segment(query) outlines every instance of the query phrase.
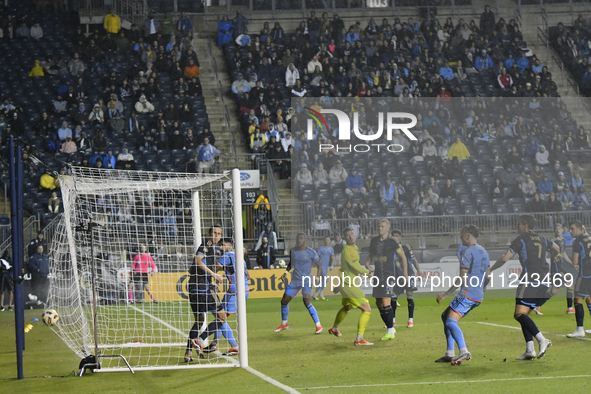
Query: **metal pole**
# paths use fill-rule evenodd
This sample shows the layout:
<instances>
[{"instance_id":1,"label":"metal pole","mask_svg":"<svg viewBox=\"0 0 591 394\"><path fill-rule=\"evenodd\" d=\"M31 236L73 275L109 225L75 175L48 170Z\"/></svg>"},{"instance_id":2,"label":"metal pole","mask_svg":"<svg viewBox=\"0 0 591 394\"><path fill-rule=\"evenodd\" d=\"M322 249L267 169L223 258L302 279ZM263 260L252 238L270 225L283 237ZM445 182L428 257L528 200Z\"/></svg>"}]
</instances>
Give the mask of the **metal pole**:
<instances>
[{"instance_id":1,"label":"metal pole","mask_svg":"<svg viewBox=\"0 0 591 394\"><path fill-rule=\"evenodd\" d=\"M15 307L15 327L16 343L17 365L17 377L20 381L24 378L23 371L23 355L22 353L24 345L24 324L21 324L20 311L24 311L24 304L19 301L22 295L22 283L20 279L22 275L20 268L19 257L23 251L19 252L18 232L17 195L16 175L17 171L16 165L14 137L10 135L9 144L10 178L11 210L13 259L13 268Z\"/></svg>"},{"instance_id":2,"label":"metal pole","mask_svg":"<svg viewBox=\"0 0 591 394\"><path fill-rule=\"evenodd\" d=\"M93 298L92 310L93 312L93 325L94 343L96 364L100 367L99 359L98 346L97 321L97 305L96 282L96 271L95 260L94 245L93 234L94 224L91 220L88 224L88 232L90 235L91 257L91 278Z\"/></svg>"},{"instance_id":3,"label":"metal pole","mask_svg":"<svg viewBox=\"0 0 591 394\"><path fill-rule=\"evenodd\" d=\"M246 296L245 271L243 241L242 214L242 207L240 181L240 169L232 169L232 193L234 225L235 259L236 281L237 311L238 334L240 347L239 358L240 366L244 368L248 367L248 354L247 331L246 308Z\"/></svg>"},{"instance_id":4,"label":"metal pole","mask_svg":"<svg viewBox=\"0 0 591 394\"><path fill-rule=\"evenodd\" d=\"M17 242L18 260L13 260L18 263L18 268L21 273L23 269L24 249L23 214L23 186L24 178L23 171L22 152L21 148L17 144L16 149L16 161L15 159L16 169L15 177L16 183L16 195L17 223ZM14 313L18 316L21 327L25 328L24 305L24 291L19 291L19 298L15 299L23 306L19 311ZM23 333L22 340L22 350L25 351L25 337Z\"/></svg>"}]
</instances>

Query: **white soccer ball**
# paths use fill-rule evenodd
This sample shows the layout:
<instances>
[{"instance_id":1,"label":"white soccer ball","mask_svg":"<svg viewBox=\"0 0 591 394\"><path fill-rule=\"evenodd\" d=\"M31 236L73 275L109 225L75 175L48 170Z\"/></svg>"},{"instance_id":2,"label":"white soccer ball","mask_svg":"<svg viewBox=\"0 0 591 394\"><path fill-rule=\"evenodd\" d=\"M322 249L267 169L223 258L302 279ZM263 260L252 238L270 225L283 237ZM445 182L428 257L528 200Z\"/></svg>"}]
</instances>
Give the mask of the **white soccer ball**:
<instances>
[{"instance_id":1,"label":"white soccer ball","mask_svg":"<svg viewBox=\"0 0 591 394\"><path fill-rule=\"evenodd\" d=\"M52 309L48 309L43 312L42 317L42 321L48 326L56 325L59 319L59 315L56 311Z\"/></svg>"},{"instance_id":2,"label":"white soccer ball","mask_svg":"<svg viewBox=\"0 0 591 394\"><path fill-rule=\"evenodd\" d=\"M284 260L280 260L278 263L278 266L281 268L285 268L287 265L285 261Z\"/></svg>"}]
</instances>

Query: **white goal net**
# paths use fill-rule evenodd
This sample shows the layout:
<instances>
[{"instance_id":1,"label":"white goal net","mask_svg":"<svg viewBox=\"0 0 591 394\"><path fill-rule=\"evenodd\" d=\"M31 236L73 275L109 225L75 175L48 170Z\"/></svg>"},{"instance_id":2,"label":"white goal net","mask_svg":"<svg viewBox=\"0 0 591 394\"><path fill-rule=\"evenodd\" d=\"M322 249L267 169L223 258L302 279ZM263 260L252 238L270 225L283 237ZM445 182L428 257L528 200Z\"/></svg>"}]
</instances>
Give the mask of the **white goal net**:
<instances>
[{"instance_id":1,"label":"white goal net","mask_svg":"<svg viewBox=\"0 0 591 394\"><path fill-rule=\"evenodd\" d=\"M51 274L48 307L58 311L59 321L53 328L59 337L79 356L98 355L101 370L128 370L124 358L133 369L179 368L240 366L237 355L239 337L237 317L244 313L238 301L238 311L228 316L225 323L213 313L220 308L194 304L210 302L211 298L189 296L197 288L191 285L190 271L200 245L204 242L210 243L211 258L203 259L204 263L224 279L217 287L214 277L199 269L195 270L214 296L218 295L221 306L227 309L229 297L244 288L244 272L238 265L244 264L238 253L242 248L241 217L234 221L240 190L233 193L230 175L215 175L105 170L75 167L70 176L60 177L64 209L49 256ZM213 334L199 341L208 352L200 356L188 339L199 334ZM221 238L213 243L209 235L211 228L221 230ZM220 321L219 330L211 330L210 323ZM241 262L230 269L228 263ZM217 342L217 350L208 345ZM244 343L239 352L247 351ZM247 360L241 353L240 360Z\"/></svg>"}]
</instances>

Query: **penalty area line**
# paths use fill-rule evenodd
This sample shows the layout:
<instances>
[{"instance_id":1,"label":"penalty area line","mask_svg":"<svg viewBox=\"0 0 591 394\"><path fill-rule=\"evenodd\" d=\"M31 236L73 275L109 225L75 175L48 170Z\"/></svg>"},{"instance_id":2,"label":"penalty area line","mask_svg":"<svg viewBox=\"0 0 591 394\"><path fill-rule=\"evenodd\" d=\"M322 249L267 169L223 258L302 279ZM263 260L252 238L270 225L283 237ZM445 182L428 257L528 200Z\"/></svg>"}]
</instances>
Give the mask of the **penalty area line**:
<instances>
[{"instance_id":1,"label":"penalty area line","mask_svg":"<svg viewBox=\"0 0 591 394\"><path fill-rule=\"evenodd\" d=\"M389 387L402 386L423 385L448 384L475 383L501 382L506 381L525 381L545 379L547 380L552 379L561 379L584 378L589 378L591 375L573 375L569 376L549 376L545 377L541 376L517 378L510 378L471 380L436 381L426 382L410 382L402 383L380 384L358 385L328 386L307 387L297 388L300 390L311 390L334 389L355 388L378 387Z\"/></svg>"},{"instance_id":2,"label":"penalty area line","mask_svg":"<svg viewBox=\"0 0 591 394\"><path fill-rule=\"evenodd\" d=\"M521 327L518 327L503 325L496 324L484 322L474 322L478 324L493 326L496 327L512 329L517 330L521 330ZM541 331L543 335L544 334L563 337L567 337L566 336L565 334L561 334ZM591 338L574 338L572 339L585 340L590 341L591 339Z\"/></svg>"},{"instance_id":3,"label":"penalty area line","mask_svg":"<svg viewBox=\"0 0 591 394\"><path fill-rule=\"evenodd\" d=\"M249 372L271 384L289 393L294 394L300 394L298 391L273 379L270 377L256 370L251 367L244 367L244 369ZM129 305L130 307L143 314L150 317L165 326L179 334L184 336L186 333L162 320L155 316L132 305ZM234 364L237 364L237 361L229 357L219 356Z\"/></svg>"}]
</instances>

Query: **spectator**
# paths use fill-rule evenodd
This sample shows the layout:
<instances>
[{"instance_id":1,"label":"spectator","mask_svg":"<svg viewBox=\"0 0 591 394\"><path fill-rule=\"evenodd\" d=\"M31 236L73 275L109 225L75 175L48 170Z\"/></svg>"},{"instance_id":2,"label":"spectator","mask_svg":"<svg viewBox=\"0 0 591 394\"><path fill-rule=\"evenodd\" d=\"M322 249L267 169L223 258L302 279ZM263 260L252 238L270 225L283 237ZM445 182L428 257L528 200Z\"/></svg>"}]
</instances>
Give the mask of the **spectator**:
<instances>
[{"instance_id":1,"label":"spectator","mask_svg":"<svg viewBox=\"0 0 591 394\"><path fill-rule=\"evenodd\" d=\"M267 237L263 236L262 235L261 244L257 249L257 253L256 264L259 269L268 269L273 267L275 263L275 249L269 242Z\"/></svg>"},{"instance_id":2,"label":"spectator","mask_svg":"<svg viewBox=\"0 0 591 394\"><path fill-rule=\"evenodd\" d=\"M553 189L556 193L560 193L564 190L565 186L569 185L569 183L565 177L564 173L560 170L557 175L558 175L558 179L555 183Z\"/></svg>"},{"instance_id":3,"label":"spectator","mask_svg":"<svg viewBox=\"0 0 591 394\"><path fill-rule=\"evenodd\" d=\"M529 203L527 207L527 211L531 213L540 213L545 211L545 206L544 202L540 199L540 195L536 192L533 196L534 198Z\"/></svg>"},{"instance_id":4,"label":"spectator","mask_svg":"<svg viewBox=\"0 0 591 394\"><path fill-rule=\"evenodd\" d=\"M488 5L485 5L484 11L480 17L480 30L484 36L491 39L495 30L495 16Z\"/></svg>"},{"instance_id":5,"label":"spectator","mask_svg":"<svg viewBox=\"0 0 591 394\"><path fill-rule=\"evenodd\" d=\"M115 10L111 9L109 13L105 17L103 22L103 26L107 33L110 33L115 35L118 34L121 29L121 21L118 15L115 14Z\"/></svg>"},{"instance_id":6,"label":"spectator","mask_svg":"<svg viewBox=\"0 0 591 394\"><path fill-rule=\"evenodd\" d=\"M442 187L440 189L439 197L444 199L445 200L454 199L456 198L456 194L455 189L452 183L452 180L448 178L447 180L446 178L446 184Z\"/></svg>"},{"instance_id":7,"label":"spectator","mask_svg":"<svg viewBox=\"0 0 591 394\"><path fill-rule=\"evenodd\" d=\"M228 20L228 16L224 15L222 19L218 24L218 46L221 47L225 44L231 42L233 39L232 34L233 36L234 26L232 22Z\"/></svg>"},{"instance_id":8,"label":"spectator","mask_svg":"<svg viewBox=\"0 0 591 394\"><path fill-rule=\"evenodd\" d=\"M319 163L316 169L313 174L313 178L314 184L316 188L323 184L328 184L328 174L324 167L323 163Z\"/></svg>"},{"instance_id":9,"label":"spectator","mask_svg":"<svg viewBox=\"0 0 591 394\"><path fill-rule=\"evenodd\" d=\"M48 201L48 208L50 213L59 213L60 204L60 200L58 197L56 191L52 192L51 196Z\"/></svg>"},{"instance_id":10,"label":"spectator","mask_svg":"<svg viewBox=\"0 0 591 394\"><path fill-rule=\"evenodd\" d=\"M541 166L550 164L549 161L549 152L546 150L544 145L539 145L539 150L535 155L536 163Z\"/></svg>"},{"instance_id":11,"label":"spectator","mask_svg":"<svg viewBox=\"0 0 591 394\"><path fill-rule=\"evenodd\" d=\"M74 53L73 57L68 63L68 70L71 75L77 77L82 76L85 70L86 69L83 61L79 58L79 54L78 53Z\"/></svg>"},{"instance_id":12,"label":"spectator","mask_svg":"<svg viewBox=\"0 0 591 394\"><path fill-rule=\"evenodd\" d=\"M504 187L499 178L495 178L494 182L491 185L489 192L489 194L492 199L499 198L503 198L504 196Z\"/></svg>"},{"instance_id":13,"label":"spectator","mask_svg":"<svg viewBox=\"0 0 591 394\"><path fill-rule=\"evenodd\" d=\"M437 156L437 149L433 143L432 139L428 139L424 141L424 144L422 148L422 155L423 157L432 156Z\"/></svg>"},{"instance_id":14,"label":"spectator","mask_svg":"<svg viewBox=\"0 0 591 394\"><path fill-rule=\"evenodd\" d=\"M528 174L527 174L524 179L521 183L520 185L520 189L524 196L525 197L530 197L534 196L534 194L538 194L538 197L540 197L538 193L537 193L537 189L536 185L531 178L532 177Z\"/></svg>"},{"instance_id":15,"label":"spectator","mask_svg":"<svg viewBox=\"0 0 591 394\"><path fill-rule=\"evenodd\" d=\"M574 206L576 200L576 196L571 190L570 185L566 184L563 189L563 190L558 193L557 198L563 205L564 208L570 208Z\"/></svg>"},{"instance_id":16,"label":"spectator","mask_svg":"<svg viewBox=\"0 0 591 394\"><path fill-rule=\"evenodd\" d=\"M445 177L451 179L457 179L462 177L462 169L461 167L457 156L454 156L451 161L452 162L449 162L447 167Z\"/></svg>"},{"instance_id":17,"label":"spectator","mask_svg":"<svg viewBox=\"0 0 591 394\"><path fill-rule=\"evenodd\" d=\"M356 169L352 168L349 174L346 179L345 184L346 187L345 192L348 195L356 193L362 193L364 196L367 192L363 184L363 179L360 174L358 174Z\"/></svg>"},{"instance_id":18,"label":"spectator","mask_svg":"<svg viewBox=\"0 0 591 394\"><path fill-rule=\"evenodd\" d=\"M300 75L298 69L296 68L295 67L294 63L290 63L287 68L285 76L286 86L289 87L293 87L296 83L296 81L300 79Z\"/></svg>"},{"instance_id":19,"label":"spectator","mask_svg":"<svg viewBox=\"0 0 591 394\"><path fill-rule=\"evenodd\" d=\"M192 32L193 27L191 21L186 15L185 13L181 13L180 16L175 25L175 27L179 36L185 36L188 32Z\"/></svg>"},{"instance_id":20,"label":"spectator","mask_svg":"<svg viewBox=\"0 0 591 394\"><path fill-rule=\"evenodd\" d=\"M146 96L142 94L138 102L136 102L135 107L135 111L142 114L149 113L153 112L155 109L154 105L148 101L147 102Z\"/></svg>"},{"instance_id":21,"label":"spectator","mask_svg":"<svg viewBox=\"0 0 591 394\"><path fill-rule=\"evenodd\" d=\"M161 222L163 225L163 235L166 237L176 237L178 233L178 229L176 225L176 218L173 214L173 213L172 209L168 209L166 215L162 220Z\"/></svg>"},{"instance_id":22,"label":"spectator","mask_svg":"<svg viewBox=\"0 0 591 394\"><path fill-rule=\"evenodd\" d=\"M245 94L244 93L248 92L252 89L251 88L248 82L243 78L243 74L239 73L237 76L237 80L234 81L231 88L234 93L241 97Z\"/></svg>"},{"instance_id":23,"label":"spectator","mask_svg":"<svg viewBox=\"0 0 591 394\"><path fill-rule=\"evenodd\" d=\"M377 191L377 186L372 174L367 174L365 179L364 182L364 187L368 193L375 192Z\"/></svg>"},{"instance_id":24,"label":"spectator","mask_svg":"<svg viewBox=\"0 0 591 394\"><path fill-rule=\"evenodd\" d=\"M52 101L54 109L54 113L57 115L61 116L66 114L67 112L67 101L63 99L62 95L58 95L56 100Z\"/></svg>"},{"instance_id":25,"label":"spectator","mask_svg":"<svg viewBox=\"0 0 591 394\"><path fill-rule=\"evenodd\" d=\"M76 143L72 140L72 136L68 134L65 141L62 145L60 151L64 153L73 153L77 152L77 147Z\"/></svg>"},{"instance_id":26,"label":"spectator","mask_svg":"<svg viewBox=\"0 0 591 394\"><path fill-rule=\"evenodd\" d=\"M89 123L93 125L99 125L103 123L104 123L104 113L102 109L101 108L100 104L96 103L93 107L93 111L89 114L88 119Z\"/></svg>"},{"instance_id":27,"label":"spectator","mask_svg":"<svg viewBox=\"0 0 591 394\"><path fill-rule=\"evenodd\" d=\"M425 193L423 190L419 190L419 192L415 197L411 203L411 206L413 210L416 214L420 214L427 213L429 210L429 203L430 205L428 198L426 198Z\"/></svg>"},{"instance_id":28,"label":"spectator","mask_svg":"<svg viewBox=\"0 0 591 394\"><path fill-rule=\"evenodd\" d=\"M544 173L543 180L538 182L537 187L538 185L538 190L541 196L544 200L548 198L550 194L554 192L552 182L548 180L548 175Z\"/></svg>"},{"instance_id":29,"label":"spectator","mask_svg":"<svg viewBox=\"0 0 591 394\"><path fill-rule=\"evenodd\" d=\"M128 151L128 149L127 145L122 146L122 150L118 155L116 161L116 167L122 169L135 169L135 160L133 154Z\"/></svg>"},{"instance_id":30,"label":"spectator","mask_svg":"<svg viewBox=\"0 0 591 394\"><path fill-rule=\"evenodd\" d=\"M39 301L46 303L49 290L49 281L48 277L49 273L49 259L44 249L43 245L37 245L35 254L30 257L28 269L32 276L31 281L33 294L36 295Z\"/></svg>"},{"instance_id":31,"label":"spectator","mask_svg":"<svg viewBox=\"0 0 591 394\"><path fill-rule=\"evenodd\" d=\"M312 175L307 167L308 167L306 163L302 163L299 170L296 175L295 180L297 187L298 188L299 188L303 185L312 185L313 183L313 179Z\"/></svg>"},{"instance_id":32,"label":"spectator","mask_svg":"<svg viewBox=\"0 0 591 394\"><path fill-rule=\"evenodd\" d=\"M43 67L40 66L40 62L37 60L35 60L35 65L31 70L29 73L29 76L34 77L40 77L45 76L44 72Z\"/></svg>"},{"instance_id":33,"label":"spectator","mask_svg":"<svg viewBox=\"0 0 591 394\"><path fill-rule=\"evenodd\" d=\"M580 185L577 189L577 191L574 205L580 208L586 208L584 209L591 207L591 197L586 191L585 187Z\"/></svg>"},{"instance_id":34,"label":"spectator","mask_svg":"<svg viewBox=\"0 0 591 394\"><path fill-rule=\"evenodd\" d=\"M16 37L21 38L29 38L30 36L30 30L26 23L24 22L22 22L16 30Z\"/></svg>"},{"instance_id":35,"label":"spectator","mask_svg":"<svg viewBox=\"0 0 591 394\"><path fill-rule=\"evenodd\" d=\"M0 312L5 310L4 306L5 304L5 293L8 292L9 298L8 307L8 311L13 311L13 275L11 270L12 268L12 260L9 255L8 251L6 250L0 259Z\"/></svg>"},{"instance_id":36,"label":"spectator","mask_svg":"<svg viewBox=\"0 0 591 394\"><path fill-rule=\"evenodd\" d=\"M481 49L481 53L477 58L474 67L479 71L488 70L492 70L494 66L492 60L490 56L488 56L487 52L485 49Z\"/></svg>"},{"instance_id":37,"label":"spectator","mask_svg":"<svg viewBox=\"0 0 591 394\"><path fill-rule=\"evenodd\" d=\"M512 197L518 194L518 188L519 183L518 179L516 175L513 171L511 166L506 166L505 169L498 172L498 177L503 185L505 186L505 197Z\"/></svg>"},{"instance_id":38,"label":"spectator","mask_svg":"<svg viewBox=\"0 0 591 394\"><path fill-rule=\"evenodd\" d=\"M72 130L68 127L68 123L64 120L60 129L58 129L58 137L60 141L60 142L64 142L68 136L72 138Z\"/></svg>"},{"instance_id":39,"label":"spectator","mask_svg":"<svg viewBox=\"0 0 591 394\"><path fill-rule=\"evenodd\" d=\"M95 150L101 153L105 152L107 149L109 144L106 138L103 134L103 133L102 129L98 129L96 133L96 135L93 139L93 141L92 145L94 146ZM94 163L90 163L93 164L94 166Z\"/></svg>"},{"instance_id":40,"label":"spectator","mask_svg":"<svg viewBox=\"0 0 591 394\"><path fill-rule=\"evenodd\" d=\"M580 174L578 170L575 170L575 174L574 175L571 179L571 185L573 190L575 190L580 187L584 186L584 181Z\"/></svg>"},{"instance_id":41,"label":"spectator","mask_svg":"<svg viewBox=\"0 0 591 394\"><path fill-rule=\"evenodd\" d=\"M194 78L192 77L199 78L200 76L200 70L198 66L194 63L193 59L190 59L188 64L185 66L183 75L187 78L189 79Z\"/></svg>"},{"instance_id":42,"label":"spectator","mask_svg":"<svg viewBox=\"0 0 591 394\"><path fill-rule=\"evenodd\" d=\"M469 158L470 154L465 144L462 142L460 137L457 137L455 141L451 146L448 153L448 158L451 160L457 157L457 160L464 160Z\"/></svg>"},{"instance_id":43,"label":"spectator","mask_svg":"<svg viewBox=\"0 0 591 394\"><path fill-rule=\"evenodd\" d=\"M160 29L160 25L159 21L155 19L154 15L151 12L148 16L148 19L144 22L145 28L145 35L148 39L152 38L157 34Z\"/></svg>"},{"instance_id":44,"label":"spectator","mask_svg":"<svg viewBox=\"0 0 591 394\"><path fill-rule=\"evenodd\" d=\"M35 22L31 28L30 29L30 37L34 40L38 40L43 37L43 35L44 33L42 28L38 22Z\"/></svg>"},{"instance_id":45,"label":"spectator","mask_svg":"<svg viewBox=\"0 0 591 394\"><path fill-rule=\"evenodd\" d=\"M103 167L107 169L115 169L116 167L116 159L113 155L113 151L109 148L106 155L102 158Z\"/></svg>"},{"instance_id":46,"label":"spectator","mask_svg":"<svg viewBox=\"0 0 591 394\"><path fill-rule=\"evenodd\" d=\"M245 28L243 32L237 36L235 40L236 44L240 46L241 47L250 47L251 43L251 39L249 35L248 34L248 29Z\"/></svg>"},{"instance_id":47,"label":"spectator","mask_svg":"<svg viewBox=\"0 0 591 394\"><path fill-rule=\"evenodd\" d=\"M342 166L341 160L337 160L334 166L330 169L328 178L329 180L329 184L334 186L335 185L340 185L345 183L347 179L348 175L346 170Z\"/></svg>"},{"instance_id":48,"label":"spectator","mask_svg":"<svg viewBox=\"0 0 591 394\"><path fill-rule=\"evenodd\" d=\"M209 138L205 137L203 141L203 144L198 147L196 155L197 167L197 173L209 172L211 168L215 163L215 158L221 154L219 150L209 143Z\"/></svg>"},{"instance_id":49,"label":"spectator","mask_svg":"<svg viewBox=\"0 0 591 394\"><path fill-rule=\"evenodd\" d=\"M497 77L497 81L500 88L503 89L509 89L512 85L513 87L513 80L511 76L512 75L507 74L506 68L502 68L501 74Z\"/></svg>"},{"instance_id":50,"label":"spectator","mask_svg":"<svg viewBox=\"0 0 591 394\"><path fill-rule=\"evenodd\" d=\"M56 133L52 133L48 142L47 146L49 151L55 154L55 153L59 152L61 148L61 144Z\"/></svg>"}]
</instances>

